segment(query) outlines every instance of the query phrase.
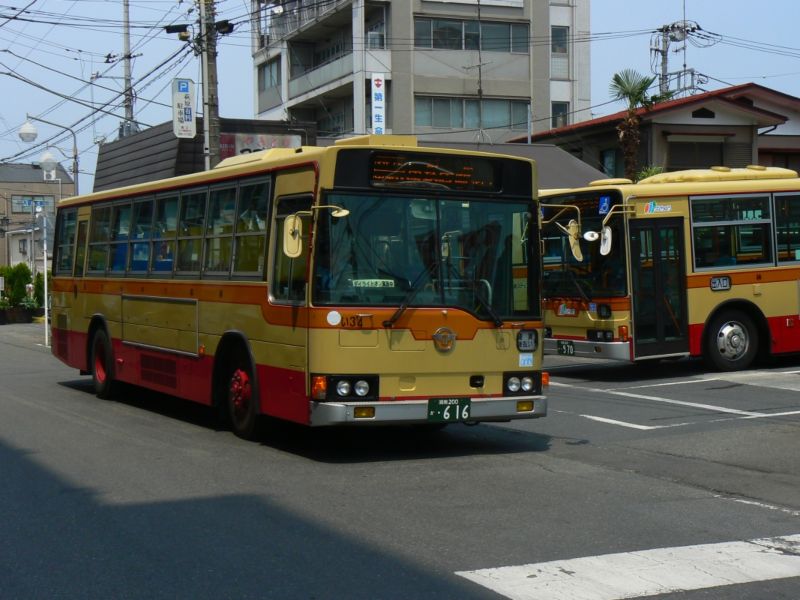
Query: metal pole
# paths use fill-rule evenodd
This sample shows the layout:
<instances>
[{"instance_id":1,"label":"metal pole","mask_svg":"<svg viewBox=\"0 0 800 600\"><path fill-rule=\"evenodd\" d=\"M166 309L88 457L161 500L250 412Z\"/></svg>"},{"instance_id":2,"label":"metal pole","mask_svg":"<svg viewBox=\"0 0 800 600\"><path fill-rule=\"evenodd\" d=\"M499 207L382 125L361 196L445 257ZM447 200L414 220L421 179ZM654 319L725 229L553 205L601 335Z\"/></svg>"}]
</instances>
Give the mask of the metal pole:
<instances>
[{"instance_id":1,"label":"metal pole","mask_svg":"<svg viewBox=\"0 0 800 600\"><path fill-rule=\"evenodd\" d=\"M42 212L43 232L43 266L44 288L44 316L45 338L45 347L49 347L49 318L48 295L47 248L47 226L46 209Z\"/></svg>"}]
</instances>

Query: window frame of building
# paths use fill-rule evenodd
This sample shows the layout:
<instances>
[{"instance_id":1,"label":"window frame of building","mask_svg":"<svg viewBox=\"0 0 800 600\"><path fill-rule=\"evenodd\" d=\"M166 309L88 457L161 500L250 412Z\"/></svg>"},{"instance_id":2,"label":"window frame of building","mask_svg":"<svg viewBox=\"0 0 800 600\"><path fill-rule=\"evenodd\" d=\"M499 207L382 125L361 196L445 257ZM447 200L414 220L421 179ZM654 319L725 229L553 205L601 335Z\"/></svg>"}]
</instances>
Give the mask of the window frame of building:
<instances>
[{"instance_id":1,"label":"window frame of building","mask_svg":"<svg viewBox=\"0 0 800 600\"><path fill-rule=\"evenodd\" d=\"M555 26L551 26L551 54L558 54L569 55L569 47L568 43L569 37L569 26Z\"/></svg>"},{"instance_id":2,"label":"window frame of building","mask_svg":"<svg viewBox=\"0 0 800 600\"><path fill-rule=\"evenodd\" d=\"M418 49L447 50L479 50L493 52L503 52L515 54L528 54L530 50L530 33L529 24L524 22L463 20L447 18L429 17L416 17L414 21L414 47ZM460 30L458 37L453 32ZM437 36L437 30L443 34Z\"/></svg>"},{"instance_id":3,"label":"window frame of building","mask_svg":"<svg viewBox=\"0 0 800 600\"><path fill-rule=\"evenodd\" d=\"M475 129L480 127L519 130L527 129L527 118L531 103L527 100L496 98L483 99L482 111L478 110L478 98L462 97L449 97L418 95L414 97L415 105L415 127L429 127L443 129ZM492 110L493 106L495 114L506 113L498 122L493 122ZM519 122L515 120L515 115L525 114L525 119ZM483 124L479 123L481 112L483 116Z\"/></svg>"},{"instance_id":4,"label":"window frame of building","mask_svg":"<svg viewBox=\"0 0 800 600\"><path fill-rule=\"evenodd\" d=\"M262 64L258 70L258 89L261 93L272 88L280 87L281 83L281 60L279 56Z\"/></svg>"},{"instance_id":5,"label":"window frame of building","mask_svg":"<svg viewBox=\"0 0 800 600\"><path fill-rule=\"evenodd\" d=\"M554 101L551 104L551 125L553 129L563 127L570 124L569 122L570 108L570 102ZM559 124L557 120L563 116L563 122Z\"/></svg>"}]
</instances>

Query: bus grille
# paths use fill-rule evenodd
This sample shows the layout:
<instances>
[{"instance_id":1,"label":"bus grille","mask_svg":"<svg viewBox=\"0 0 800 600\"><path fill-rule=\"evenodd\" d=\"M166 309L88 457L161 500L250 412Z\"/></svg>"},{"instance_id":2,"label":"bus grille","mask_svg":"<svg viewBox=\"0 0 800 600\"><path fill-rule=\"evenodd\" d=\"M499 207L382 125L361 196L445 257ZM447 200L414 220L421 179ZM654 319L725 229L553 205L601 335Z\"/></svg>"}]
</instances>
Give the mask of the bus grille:
<instances>
[{"instance_id":1,"label":"bus grille","mask_svg":"<svg viewBox=\"0 0 800 600\"><path fill-rule=\"evenodd\" d=\"M175 388L177 384L176 367L176 361L149 355L142 355L141 360L141 380L172 388Z\"/></svg>"}]
</instances>

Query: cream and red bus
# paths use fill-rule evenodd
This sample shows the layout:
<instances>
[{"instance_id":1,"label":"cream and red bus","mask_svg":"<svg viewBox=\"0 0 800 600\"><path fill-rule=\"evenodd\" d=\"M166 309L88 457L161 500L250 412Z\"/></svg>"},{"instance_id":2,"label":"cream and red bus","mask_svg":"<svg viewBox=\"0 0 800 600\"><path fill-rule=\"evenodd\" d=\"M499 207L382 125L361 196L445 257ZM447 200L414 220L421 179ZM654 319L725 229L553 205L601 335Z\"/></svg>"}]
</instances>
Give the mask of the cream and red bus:
<instances>
[{"instance_id":1,"label":"cream and red bus","mask_svg":"<svg viewBox=\"0 0 800 600\"><path fill-rule=\"evenodd\" d=\"M794 170L750 166L746 168L719 167L657 174L633 184L628 180L598 180L581 189L541 191L544 254L543 295L547 353L632 361L670 357L703 356L718 370L746 369L757 356L800 351L800 180Z\"/></svg>"},{"instance_id":2,"label":"cream and red bus","mask_svg":"<svg viewBox=\"0 0 800 600\"><path fill-rule=\"evenodd\" d=\"M508 156L419 147L410 136L365 136L321 148L274 149L226 159L209 171L70 198L58 204L52 302L52 352L64 363L92 376L97 396L109 397L119 381L222 409L236 435L251 437L260 414L312 426L386 424L441 424L543 417L547 409L542 380L541 264L535 166L532 161Z\"/></svg>"}]
</instances>

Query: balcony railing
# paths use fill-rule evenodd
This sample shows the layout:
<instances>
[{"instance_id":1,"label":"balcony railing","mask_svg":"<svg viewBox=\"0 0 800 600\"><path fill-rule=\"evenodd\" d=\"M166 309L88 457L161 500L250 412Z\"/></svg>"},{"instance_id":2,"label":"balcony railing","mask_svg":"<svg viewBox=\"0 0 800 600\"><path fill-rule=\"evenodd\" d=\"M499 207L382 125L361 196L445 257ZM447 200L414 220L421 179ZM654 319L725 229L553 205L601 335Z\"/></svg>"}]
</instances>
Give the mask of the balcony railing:
<instances>
[{"instance_id":1,"label":"balcony railing","mask_svg":"<svg viewBox=\"0 0 800 600\"><path fill-rule=\"evenodd\" d=\"M294 98L314 89L353 73L353 62L352 53L348 53L335 60L326 63L316 68L306 72L289 80L289 94L290 98Z\"/></svg>"},{"instance_id":2,"label":"balcony railing","mask_svg":"<svg viewBox=\"0 0 800 600\"><path fill-rule=\"evenodd\" d=\"M300 29L307 24L318 20L326 14L336 12L341 6L351 4L353 0L331 0L323 2L316 0L300 0L300 2L287 5L287 9L281 15L271 14L267 21L264 29L271 41L279 40Z\"/></svg>"}]
</instances>

